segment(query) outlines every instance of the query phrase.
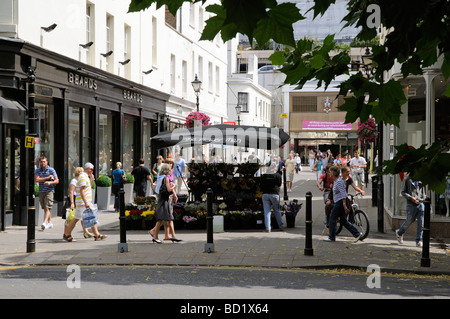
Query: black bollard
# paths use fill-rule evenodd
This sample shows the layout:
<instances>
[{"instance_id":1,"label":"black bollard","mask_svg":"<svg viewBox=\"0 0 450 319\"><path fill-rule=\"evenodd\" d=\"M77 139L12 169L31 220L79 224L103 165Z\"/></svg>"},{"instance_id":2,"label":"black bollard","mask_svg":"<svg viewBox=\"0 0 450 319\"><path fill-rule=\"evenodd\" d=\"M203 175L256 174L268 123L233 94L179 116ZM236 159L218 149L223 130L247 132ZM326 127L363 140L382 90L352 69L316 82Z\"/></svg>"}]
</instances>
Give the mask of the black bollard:
<instances>
[{"instance_id":1,"label":"black bollard","mask_svg":"<svg viewBox=\"0 0 450 319\"><path fill-rule=\"evenodd\" d=\"M206 192L207 196L207 215L206 219L207 237L207 242L205 245L205 252L206 252L210 253L215 251L214 247L213 238L213 220L212 203L213 193L211 189L212 188L208 188Z\"/></svg>"},{"instance_id":2,"label":"black bollard","mask_svg":"<svg viewBox=\"0 0 450 319\"><path fill-rule=\"evenodd\" d=\"M126 226L125 205L125 201L124 196L125 192L123 186L122 186L119 191L119 200L120 214L119 218L120 226L120 242L118 245L118 249L119 253L128 252L128 246L126 240Z\"/></svg>"},{"instance_id":3,"label":"black bollard","mask_svg":"<svg viewBox=\"0 0 450 319\"><path fill-rule=\"evenodd\" d=\"M430 238L430 218L431 206L431 202L430 198L427 197L424 202L425 209L424 210L424 217L423 238L422 256L421 261L421 267L430 267L431 263L429 254Z\"/></svg>"},{"instance_id":4,"label":"black bollard","mask_svg":"<svg viewBox=\"0 0 450 319\"><path fill-rule=\"evenodd\" d=\"M314 256L314 251L312 245L312 193L307 191L306 196L306 205L305 220L306 232L304 255L310 256Z\"/></svg>"},{"instance_id":5,"label":"black bollard","mask_svg":"<svg viewBox=\"0 0 450 319\"><path fill-rule=\"evenodd\" d=\"M35 206L29 206L28 209L28 214L27 235L27 245L26 243L27 249L27 253L35 252L36 247L35 236Z\"/></svg>"}]
</instances>

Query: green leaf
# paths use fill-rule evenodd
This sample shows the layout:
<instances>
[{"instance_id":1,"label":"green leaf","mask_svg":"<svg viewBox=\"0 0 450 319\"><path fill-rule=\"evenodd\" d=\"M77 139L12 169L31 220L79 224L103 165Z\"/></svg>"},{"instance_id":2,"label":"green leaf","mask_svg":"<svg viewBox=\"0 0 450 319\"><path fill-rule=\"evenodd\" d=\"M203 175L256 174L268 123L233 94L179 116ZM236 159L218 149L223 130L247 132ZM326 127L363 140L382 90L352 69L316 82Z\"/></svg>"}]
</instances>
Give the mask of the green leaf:
<instances>
[{"instance_id":1,"label":"green leaf","mask_svg":"<svg viewBox=\"0 0 450 319\"><path fill-rule=\"evenodd\" d=\"M272 38L275 42L286 44L290 46L295 46L295 42L293 34L293 24L298 21L304 19L297 8L294 3L282 3L267 11L267 17L260 20L257 24L254 34L255 39L261 44L265 43Z\"/></svg>"},{"instance_id":2,"label":"green leaf","mask_svg":"<svg viewBox=\"0 0 450 319\"><path fill-rule=\"evenodd\" d=\"M285 53L282 51L275 51L269 58L273 65L283 65L286 61Z\"/></svg>"}]
</instances>

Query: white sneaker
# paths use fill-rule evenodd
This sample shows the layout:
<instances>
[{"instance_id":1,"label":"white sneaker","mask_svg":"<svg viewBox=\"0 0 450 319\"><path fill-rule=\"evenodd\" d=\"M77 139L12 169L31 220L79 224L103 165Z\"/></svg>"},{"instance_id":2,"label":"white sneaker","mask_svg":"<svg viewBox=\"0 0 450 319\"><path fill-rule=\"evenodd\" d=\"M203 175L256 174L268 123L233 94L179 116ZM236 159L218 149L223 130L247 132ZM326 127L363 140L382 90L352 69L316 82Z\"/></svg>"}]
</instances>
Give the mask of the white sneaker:
<instances>
[{"instance_id":1,"label":"white sneaker","mask_svg":"<svg viewBox=\"0 0 450 319\"><path fill-rule=\"evenodd\" d=\"M422 242L420 241L418 242L416 242L416 246L418 247L422 247Z\"/></svg>"},{"instance_id":2,"label":"white sneaker","mask_svg":"<svg viewBox=\"0 0 450 319\"><path fill-rule=\"evenodd\" d=\"M44 222L41 226L41 230L43 231L43 230L47 229L47 223Z\"/></svg>"},{"instance_id":3,"label":"white sneaker","mask_svg":"<svg viewBox=\"0 0 450 319\"><path fill-rule=\"evenodd\" d=\"M52 229L53 228L53 224L51 222L46 224L46 229Z\"/></svg>"},{"instance_id":4,"label":"white sneaker","mask_svg":"<svg viewBox=\"0 0 450 319\"><path fill-rule=\"evenodd\" d=\"M361 238L362 237L362 233L361 233L356 237L354 238L353 243L357 243Z\"/></svg>"},{"instance_id":5,"label":"white sneaker","mask_svg":"<svg viewBox=\"0 0 450 319\"><path fill-rule=\"evenodd\" d=\"M396 238L399 244L403 244L403 236L398 234L398 230L395 231L396 237Z\"/></svg>"}]
</instances>

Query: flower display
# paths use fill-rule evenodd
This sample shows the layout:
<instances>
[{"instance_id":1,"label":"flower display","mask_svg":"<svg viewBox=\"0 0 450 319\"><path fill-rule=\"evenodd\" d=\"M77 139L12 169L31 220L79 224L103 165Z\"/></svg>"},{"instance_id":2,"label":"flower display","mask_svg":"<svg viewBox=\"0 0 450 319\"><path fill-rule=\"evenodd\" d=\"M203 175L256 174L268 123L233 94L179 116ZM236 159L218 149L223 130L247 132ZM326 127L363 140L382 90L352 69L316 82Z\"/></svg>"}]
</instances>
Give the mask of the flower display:
<instances>
[{"instance_id":1,"label":"flower display","mask_svg":"<svg viewBox=\"0 0 450 319\"><path fill-rule=\"evenodd\" d=\"M204 113L200 112L191 112L186 118L185 125L188 127L194 127L196 122L197 121L201 121L202 126L209 126L210 124L210 117Z\"/></svg>"},{"instance_id":2,"label":"flower display","mask_svg":"<svg viewBox=\"0 0 450 319\"><path fill-rule=\"evenodd\" d=\"M359 122L358 123L357 133L359 141L362 143L371 143L376 141L377 135L376 126L375 122L373 118L369 118L366 122L363 123Z\"/></svg>"}]
</instances>

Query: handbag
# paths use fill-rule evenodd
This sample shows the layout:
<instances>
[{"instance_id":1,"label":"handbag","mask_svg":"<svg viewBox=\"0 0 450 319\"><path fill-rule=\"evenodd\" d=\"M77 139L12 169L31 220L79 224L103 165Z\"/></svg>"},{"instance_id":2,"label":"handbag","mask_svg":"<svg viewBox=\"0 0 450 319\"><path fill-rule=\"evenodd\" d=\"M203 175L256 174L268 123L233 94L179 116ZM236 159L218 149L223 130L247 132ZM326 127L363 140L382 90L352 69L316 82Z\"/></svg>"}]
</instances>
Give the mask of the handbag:
<instances>
[{"instance_id":1,"label":"handbag","mask_svg":"<svg viewBox=\"0 0 450 319\"><path fill-rule=\"evenodd\" d=\"M98 211L96 207L92 207L87 209L83 212L83 228L93 227L94 226L98 224L99 224L98 219Z\"/></svg>"}]
</instances>

